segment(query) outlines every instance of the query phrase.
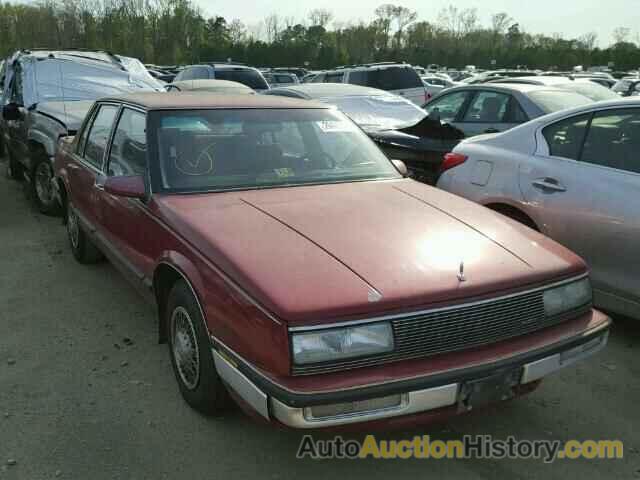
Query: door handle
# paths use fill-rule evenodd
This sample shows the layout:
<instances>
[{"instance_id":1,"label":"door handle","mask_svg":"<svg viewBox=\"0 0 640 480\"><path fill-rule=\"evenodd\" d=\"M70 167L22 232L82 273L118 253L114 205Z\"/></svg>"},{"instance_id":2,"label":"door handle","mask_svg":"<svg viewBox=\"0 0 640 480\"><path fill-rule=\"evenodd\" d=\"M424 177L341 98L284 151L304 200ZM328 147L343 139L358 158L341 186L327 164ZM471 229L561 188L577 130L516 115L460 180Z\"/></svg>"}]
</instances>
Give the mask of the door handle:
<instances>
[{"instance_id":1,"label":"door handle","mask_svg":"<svg viewBox=\"0 0 640 480\"><path fill-rule=\"evenodd\" d=\"M534 180L532 183L533 186L540 189L544 191L565 192L566 188L555 179L546 177L548 178L542 178Z\"/></svg>"},{"instance_id":2,"label":"door handle","mask_svg":"<svg viewBox=\"0 0 640 480\"><path fill-rule=\"evenodd\" d=\"M492 133L498 133L501 131L499 130L494 128L490 128L486 130L483 132L488 134Z\"/></svg>"}]
</instances>

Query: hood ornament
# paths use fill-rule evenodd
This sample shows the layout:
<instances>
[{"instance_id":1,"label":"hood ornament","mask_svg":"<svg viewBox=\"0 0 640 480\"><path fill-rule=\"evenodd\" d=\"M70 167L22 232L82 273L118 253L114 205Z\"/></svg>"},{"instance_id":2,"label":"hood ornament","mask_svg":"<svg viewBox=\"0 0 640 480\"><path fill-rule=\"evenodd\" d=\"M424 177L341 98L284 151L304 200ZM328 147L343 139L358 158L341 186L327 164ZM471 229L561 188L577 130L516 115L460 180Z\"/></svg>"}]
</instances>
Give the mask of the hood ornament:
<instances>
[{"instance_id":1,"label":"hood ornament","mask_svg":"<svg viewBox=\"0 0 640 480\"><path fill-rule=\"evenodd\" d=\"M466 280L466 278L464 272L464 262L462 261L461 260L459 268L459 272L457 275L459 282L465 282Z\"/></svg>"}]
</instances>

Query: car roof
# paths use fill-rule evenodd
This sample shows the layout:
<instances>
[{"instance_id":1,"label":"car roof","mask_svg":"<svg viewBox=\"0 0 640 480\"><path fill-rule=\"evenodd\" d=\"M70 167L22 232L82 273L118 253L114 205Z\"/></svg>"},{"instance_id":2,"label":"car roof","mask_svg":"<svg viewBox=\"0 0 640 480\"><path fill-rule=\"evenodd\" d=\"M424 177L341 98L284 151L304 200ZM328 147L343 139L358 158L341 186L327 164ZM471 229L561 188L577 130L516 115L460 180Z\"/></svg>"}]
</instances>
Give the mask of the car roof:
<instances>
[{"instance_id":1,"label":"car roof","mask_svg":"<svg viewBox=\"0 0 640 480\"><path fill-rule=\"evenodd\" d=\"M373 88L356 85L340 83L306 83L283 87L279 87L271 90L271 92L286 91L290 91L298 93L310 98L342 97L345 96L371 96L390 95L389 92Z\"/></svg>"},{"instance_id":2,"label":"car roof","mask_svg":"<svg viewBox=\"0 0 640 480\"><path fill-rule=\"evenodd\" d=\"M542 123L543 124L551 123L556 120L597 110L607 109L619 107L629 108L640 107L640 98L636 97L628 97L615 100L609 100L594 102L568 109L562 110L545 115L532 120L528 123L534 124L534 122L538 124Z\"/></svg>"},{"instance_id":3,"label":"car roof","mask_svg":"<svg viewBox=\"0 0 640 480\"><path fill-rule=\"evenodd\" d=\"M279 108L304 109L314 108L319 109L331 108L324 104L299 99L295 99L278 96L250 95L243 94L235 95L223 95L212 93L204 93L200 92L192 94L188 92L144 92L103 98L99 101L108 101L132 104L148 110L202 109L237 109L241 108L254 109L275 109Z\"/></svg>"},{"instance_id":4,"label":"car roof","mask_svg":"<svg viewBox=\"0 0 640 480\"><path fill-rule=\"evenodd\" d=\"M231 81L227 80L213 79L195 79L191 80L184 80L180 81L172 82L173 85L177 85L179 87L193 88L194 89L199 88L214 87L224 89L229 89L233 88L245 90L249 91L253 91L251 88L239 82Z\"/></svg>"},{"instance_id":5,"label":"car roof","mask_svg":"<svg viewBox=\"0 0 640 480\"><path fill-rule=\"evenodd\" d=\"M461 90L491 90L509 93L515 92L526 93L533 91L550 90L554 90L550 86L544 85L536 85L520 83L488 83L458 86L446 90L445 94Z\"/></svg>"}]
</instances>

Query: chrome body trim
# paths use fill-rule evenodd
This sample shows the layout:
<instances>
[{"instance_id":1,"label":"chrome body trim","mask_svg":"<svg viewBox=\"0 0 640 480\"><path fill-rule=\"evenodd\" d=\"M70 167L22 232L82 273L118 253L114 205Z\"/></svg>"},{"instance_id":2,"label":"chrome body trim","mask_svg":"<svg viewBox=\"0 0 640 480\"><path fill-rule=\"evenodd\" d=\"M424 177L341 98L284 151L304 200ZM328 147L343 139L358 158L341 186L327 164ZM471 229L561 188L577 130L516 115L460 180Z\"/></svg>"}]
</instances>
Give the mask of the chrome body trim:
<instances>
[{"instance_id":1,"label":"chrome body trim","mask_svg":"<svg viewBox=\"0 0 640 480\"><path fill-rule=\"evenodd\" d=\"M335 417L315 418L309 415L306 407L290 407L275 397L267 395L220 353L213 348L212 352L219 375L240 397L266 419L276 419L286 426L303 429L330 427L372 421L419 413L456 405L461 394L461 383L449 383L429 388L405 392L399 405L391 407L385 407L375 410L336 415ZM519 384L526 384L535 381L597 353L607 344L608 330L594 338L576 347L569 348L536 361L520 364L522 373ZM377 398L385 395L377 395L370 398Z\"/></svg>"},{"instance_id":2,"label":"chrome body trim","mask_svg":"<svg viewBox=\"0 0 640 480\"><path fill-rule=\"evenodd\" d=\"M290 427L303 429L336 426L376 420L423 412L456 404L459 384L451 384L417 391L409 392L398 407L388 408L326 418L309 418L305 413L305 409L292 407L286 405L274 398L270 398L271 409L275 418L284 424Z\"/></svg>"},{"instance_id":3,"label":"chrome body trim","mask_svg":"<svg viewBox=\"0 0 640 480\"><path fill-rule=\"evenodd\" d=\"M289 332L296 332L318 330L375 322L392 320L410 316L415 316L429 314L462 308L475 306L529 294L581 280L589 276L587 272L580 275L535 288L515 293L493 297L475 302L461 303L444 307L435 308L381 316L365 319L308 326L292 327L288 328Z\"/></svg>"},{"instance_id":4,"label":"chrome body trim","mask_svg":"<svg viewBox=\"0 0 640 480\"><path fill-rule=\"evenodd\" d=\"M524 365L521 379L521 383L523 384L538 380L555 372L563 368L571 365L596 353L603 349L607 344L609 332L605 333L594 339L586 343L573 348L539 360Z\"/></svg>"},{"instance_id":5,"label":"chrome body trim","mask_svg":"<svg viewBox=\"0 0 640 480\"><path fill-rule=\"evenodd\" d=\"M245 376L235 368L232 364L216 351L212 349L212 353L214 360L217 372L224 381L246 402L263 417L268 420L270 418L268 404L268 396L256 386Z\"/></svg>"}]
</instances>

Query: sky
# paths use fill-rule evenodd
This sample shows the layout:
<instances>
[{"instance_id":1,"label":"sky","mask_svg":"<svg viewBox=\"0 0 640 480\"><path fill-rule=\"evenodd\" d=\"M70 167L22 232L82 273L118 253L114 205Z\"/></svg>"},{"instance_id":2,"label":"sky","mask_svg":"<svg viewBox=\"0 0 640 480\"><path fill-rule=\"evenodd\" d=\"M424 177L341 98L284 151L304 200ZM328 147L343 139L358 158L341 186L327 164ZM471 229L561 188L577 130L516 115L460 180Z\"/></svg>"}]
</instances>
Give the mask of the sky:
<instances>
[{"instance_id":1,"label":"sky","mask_svg":"<svg viewBox=\"0 0 640 480\"><path fill-rule=\"evenodd\" d=\"M380 4L387 3L398 4L418 12L418 19L435 22L441 9L454 4L458 9L477 8L480 20L484 25L489 25L492 13L506 12L517 21L524 30L530 33L559 34L568 38L575 38L587 32L596 32L598 36L598 44L604 48L613 41L612 32L618 27L626 27L632 30L632 40L637 40L636 35L640 34L640 0L380 0L376 1L364 0L325 0L321 2L316 0L238 0L228 1L194 0L207 15L222 15L228 20L237 18L249 26L257 24L266 16L275 13L282 17L292 16L297 19L305 18L308 11L318 7L332 10L336 21L344 22L373 19L373 10Z\"/></svg>"}]
</instances>

